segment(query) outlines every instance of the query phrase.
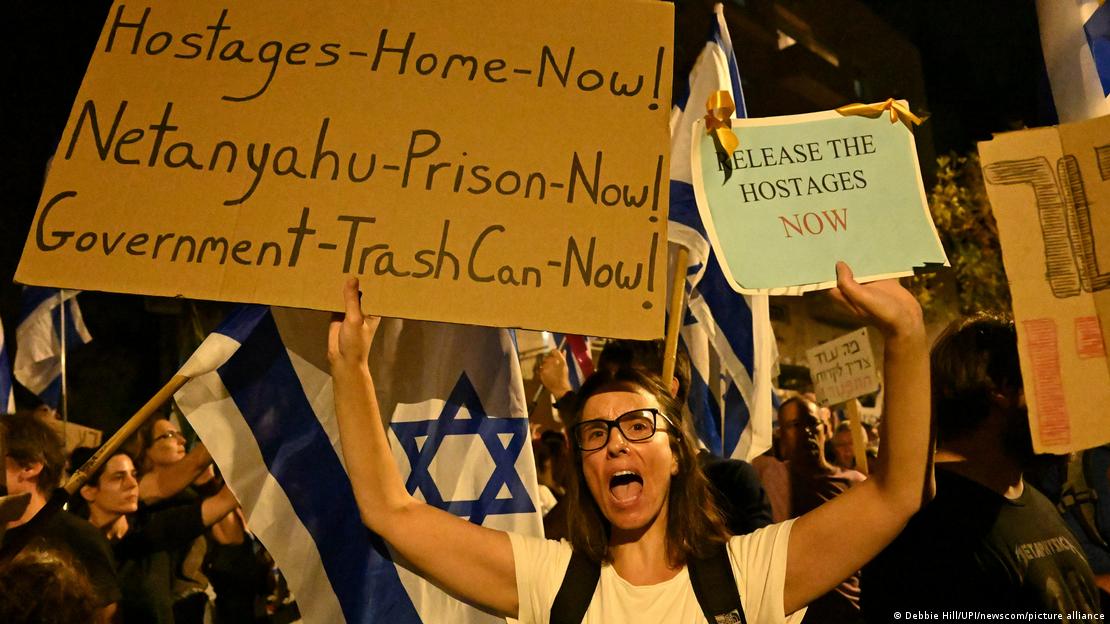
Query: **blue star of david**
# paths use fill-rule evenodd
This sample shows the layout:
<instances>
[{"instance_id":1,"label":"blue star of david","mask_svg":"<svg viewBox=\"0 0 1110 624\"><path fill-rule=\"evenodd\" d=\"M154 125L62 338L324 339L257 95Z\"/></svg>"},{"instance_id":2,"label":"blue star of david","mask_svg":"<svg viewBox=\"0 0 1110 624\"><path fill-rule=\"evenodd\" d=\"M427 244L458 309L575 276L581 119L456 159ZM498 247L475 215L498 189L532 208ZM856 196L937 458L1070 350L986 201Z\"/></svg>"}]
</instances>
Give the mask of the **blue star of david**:
<instances>
[{"instance_id":1,"label":"blue star of david","mask_svg":"<svg viewBox=\"0 0 1110 624\"><path fill-rule=\"evenodd\" d=\"M515 463L526 443L528 430L527 419L488 417L477 393L464 371L457 382L438 417L434 420L391 423L391 427L408 458L412 470L405 485L411 494L419 487L427 503L456 515L468 517L471 522L481 525L488 515L528 513L535 510L527 491L515 468ZM430 473L429 468L445 437L451 435L479 435L495 464L489 480L476 500L445 500ZM456 419L460 408L466 406L470 419ZM505 500L495 498L504 486L511 496ZM499 434L512 434L507 446L502 444ZM417 444L417 437L428 436L421 449Z\"/></svg>"}]
</instances>

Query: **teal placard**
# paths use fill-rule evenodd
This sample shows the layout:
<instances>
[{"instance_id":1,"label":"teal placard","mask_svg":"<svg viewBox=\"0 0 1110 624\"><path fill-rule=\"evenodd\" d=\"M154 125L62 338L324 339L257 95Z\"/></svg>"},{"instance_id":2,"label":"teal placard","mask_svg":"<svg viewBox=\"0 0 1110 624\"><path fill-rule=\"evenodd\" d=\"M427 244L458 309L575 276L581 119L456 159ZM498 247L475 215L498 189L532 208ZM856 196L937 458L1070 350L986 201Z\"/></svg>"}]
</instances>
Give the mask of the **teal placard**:
<instances>
[{"instance_id":1,"label":"teal placard","mask_svg":"<svg viewBox=\"0 0 1110 624\"><path fill-rule=\"evenodd\" d=\"M861 281L947 266L947 260L927 208L912 134L903 123L891 123L887 114L874 118L841 115L833 112L760 119L733 120L733 128L741 144L730 155L719 155L713 137L705 133L702 120L695 123L694 134L702 138L692 148L695 194L711 242L734 289L747 293L796 293L834 286L836 260L846 260ZM727 172L718 159L728 158L732 170Z\"/></svg>"}]
</instances>

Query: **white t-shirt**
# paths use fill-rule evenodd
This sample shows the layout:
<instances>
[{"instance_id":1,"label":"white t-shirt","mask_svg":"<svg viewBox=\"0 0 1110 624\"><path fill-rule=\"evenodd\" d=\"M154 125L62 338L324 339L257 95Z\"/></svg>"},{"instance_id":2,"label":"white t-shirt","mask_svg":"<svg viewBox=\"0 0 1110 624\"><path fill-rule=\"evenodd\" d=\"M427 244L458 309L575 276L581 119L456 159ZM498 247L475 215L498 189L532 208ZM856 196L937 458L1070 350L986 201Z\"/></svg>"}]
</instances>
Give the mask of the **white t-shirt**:
<instances>
[{"instance_id":1,"label":"white t-shirt","mask_svg":"<svg viewBox=\"0 0 1110 624\"><path fill-rule=\"evenodd\" d=\"M747 624L798 624L806 612L804 608L786 618L783 612L783 596L788 543L792 520L766 527L748 535L732 537L727 545ZM583 624L643 623L705 624L705 617L698 603L685 566L673 579L649 586L635 586L621 578L610 564L602 565L598 585L584 619ZM510 533L515 565L519 605L519 621L523 624L549 624L551 606L561 585L572 554L571 544Z\"/></svg>"}]
</instances>

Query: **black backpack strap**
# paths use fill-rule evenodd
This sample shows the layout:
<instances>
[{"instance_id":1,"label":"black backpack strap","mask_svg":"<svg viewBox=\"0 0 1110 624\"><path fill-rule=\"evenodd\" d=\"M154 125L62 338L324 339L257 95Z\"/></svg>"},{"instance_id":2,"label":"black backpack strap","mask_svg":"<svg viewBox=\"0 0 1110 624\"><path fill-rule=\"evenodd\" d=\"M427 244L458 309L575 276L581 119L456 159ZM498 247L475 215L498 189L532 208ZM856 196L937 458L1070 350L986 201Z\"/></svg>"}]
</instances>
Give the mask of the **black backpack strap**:
<instances>
[{"instance_id":1,"label":"black backpack strap","mask_svg":"<svg viewBox=\"0 0 1110 624\"><path fill-rule=\"evenodd\" d=\"M600 577L600 564L591 561L585 556L574 550L559 590L551 607L550 624L581 624L594 594Z\"/></svg>"},{"instance_id":2,"label":"black backpack strap","mask_svg":"<svg viewBox=\"0 0 1110 624\"><path fill-rule=\"evenodd\" d=\"M687 565L692 586L698 602L709 624L746 624L744 613L737 584L729 558L726 542L719 545L709 557L701 559L690 559Z\"/></svg>"}]
</instances>

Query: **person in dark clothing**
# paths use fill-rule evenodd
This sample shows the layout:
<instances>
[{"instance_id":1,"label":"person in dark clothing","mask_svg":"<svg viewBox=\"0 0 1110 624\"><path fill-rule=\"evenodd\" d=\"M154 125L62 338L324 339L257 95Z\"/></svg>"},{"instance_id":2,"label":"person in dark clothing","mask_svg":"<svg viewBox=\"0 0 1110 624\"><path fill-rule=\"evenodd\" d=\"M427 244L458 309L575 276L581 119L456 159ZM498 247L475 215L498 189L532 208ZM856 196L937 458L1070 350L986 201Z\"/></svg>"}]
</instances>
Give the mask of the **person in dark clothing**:
<instances>
[{"instance_id":1,"label":"person in dark clothing","mask_svg":"<svg viewBox=\"0 0 1110 624\"><path fill-rule=\"evenodd\" d=\"M30 413L4 415L3 420L6 430L6 487L10 494L30 494L30 501L22 516L7 524L6 540L22 539L28 523L45 505L54 488L59 485L65 462L64 446L56 432L47 424ZM98 621L109 621L121 594L111 550L105 538L88 522L67 513L55 513L30 541L26 547L57 551L71 558L92 585Z\"/></svg>"},{"instance_id":2,"label":"person in dark clothing","mask_svg":"<svg viewBox=\"0 0 1110 624\"><path fill-rule=\"evenodd\" d=\"M723 515L730 532L735 535L746 535L773 523L770 502L754 467L747 462L731 459L723 459L715 456L707 451L701 450L698 455L699 462L710 483L710 488L715 500Z\"/></svg>"},{"instance_id":3,"label":"person in dark clothing","mask_svg":"<svg viewBox=\"0 0 1110 624\"><path fill-rule=\"evenodd\" d=\"M148 422L139 432L141 441L139 490L140 502L151 513L180 505L194 503L200 498L214 495L222 485L214 476L211 457L203 444L197 444L186 454L186 438L169 419L157 418ZM209 582L202 570L209 547L208 536L200 536L173 554L175 572L173 582L175 624L202 624L209 600L206 592ZM236 522L228 516L223 521Z\"/></svg>"},{"instance_id":4,"label":"person in dark clothing","mask_svg":"<svg viewBox=\"0 0 1110 624\"><path fill-rule=\"evenodd\" d=\"M75 564L88 578L94 592L95 603L100 610L120 601L121 593L112 550L105 537L88 522L67 512L59 511L41 529L25 548L55 549L64 553L73 559ZM20 535L26 528L25 524L7 531L5 539L20 539Z\"/></svg>"},{"instance_id":5,"label":"person in dark clothing","mask_svg":"<svg viewBox=\"0 0 1110 624\"><path fill-rule=\"evenodd\" d=\"M111 457L80 491L81 498L86 503L89 521L107 536L112 545L118 565L123 596L120 602L120 613L125 624L139 623L168 624L174 623L172 584L175 569L173 553L199 536L209 527L232 510L238 504L226 487L214 496L188 504L175 506L155 511L139 507L139 484L133 460L127 453L117 453Z\"/></svg>"},{"instance_id":6,"label":"person in dark clothing","mask_svg":"<svg viewBox=\"0 0 1110 624\"><path fill-rule=\"evenodd\" d=\"M242 542L235 544L212 543L205 563L204 572L212 585L216 595L213 605L213 623L218 624L248 624L257 620L256 614L263 610L263 597L267 595L271 574L275 569L272 560L259 542L248 533Z\"/></svg>"},{"instance_id":7,"label":"person in dark clothing","mask_svg":"<svg viewBox=\"0 0 1110 624\"><path fill-rule=\"evenodd\" d=\"M938 436L935 499L914 516L900 536L864 569L862 580L862 607L865 621L890 623L895 612L913 611L935 613L970 611L998 614L1021 612L1058 613L1064 622L1101 612L1094 577L1080 546L1052 504L1022 477L1033 453L1013 321L986 315L954 322L937 341L931 355L933 407Z\"/></svg>"}]
</instances>

